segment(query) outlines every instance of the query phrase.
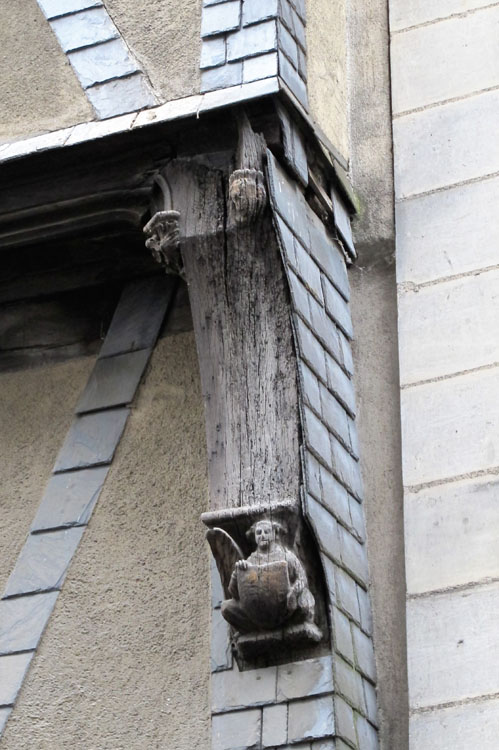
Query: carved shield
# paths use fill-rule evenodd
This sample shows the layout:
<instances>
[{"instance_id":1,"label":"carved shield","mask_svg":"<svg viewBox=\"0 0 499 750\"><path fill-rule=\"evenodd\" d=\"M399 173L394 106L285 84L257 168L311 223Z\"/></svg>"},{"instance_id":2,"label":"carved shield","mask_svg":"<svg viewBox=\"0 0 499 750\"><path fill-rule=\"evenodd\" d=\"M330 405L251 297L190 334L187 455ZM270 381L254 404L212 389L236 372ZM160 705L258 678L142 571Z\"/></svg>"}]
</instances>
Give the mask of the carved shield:
<instances>
[{"instance_id":1,"label":"carved shield","mask_svg":"<svg viewBox=\"0 0 499 750\"><path fill-rule=\"evenodd\" d=\"M237 571L239 596L241 605L250 620L260 629L272 629L280 627L288 616L287 605L287 596L290 586L287 561L279 561L258 565L248 565L247 569Z\"/></svg>"}]
</instances>

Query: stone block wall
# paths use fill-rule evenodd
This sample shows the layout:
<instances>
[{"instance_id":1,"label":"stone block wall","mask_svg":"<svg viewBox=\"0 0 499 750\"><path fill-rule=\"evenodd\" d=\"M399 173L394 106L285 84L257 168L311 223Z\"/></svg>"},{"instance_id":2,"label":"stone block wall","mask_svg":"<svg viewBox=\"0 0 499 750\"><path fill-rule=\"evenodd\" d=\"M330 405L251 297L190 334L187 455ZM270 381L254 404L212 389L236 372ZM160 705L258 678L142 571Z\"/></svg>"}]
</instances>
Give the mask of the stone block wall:
<instances>
[{"instance_id":1,"label":"stone block wall","mask_svg":"<svg viewBox=\"0 0 499 750\"><path fill-rule=\"evenodd\" d=\"M499 327L498 245L499 147L495 131L499 113L499 4L493 3L440 1L427 4L390 0L397 234L397 264L406 562L408 650L411 750L479 748L489 750L497 746L499 677L493 667L497 650L496 615L499 604L498 502L499 440L497 331Z\"/></svg>"}]
</instances>

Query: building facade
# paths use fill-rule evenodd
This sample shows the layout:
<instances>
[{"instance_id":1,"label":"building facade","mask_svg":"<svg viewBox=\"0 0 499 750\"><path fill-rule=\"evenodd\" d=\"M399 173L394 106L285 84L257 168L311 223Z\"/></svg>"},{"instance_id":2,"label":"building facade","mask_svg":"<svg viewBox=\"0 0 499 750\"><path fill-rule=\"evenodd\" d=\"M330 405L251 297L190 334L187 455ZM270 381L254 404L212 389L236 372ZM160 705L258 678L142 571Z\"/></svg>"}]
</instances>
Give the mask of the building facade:
<instances>
[{"instance_id":1,"label":"building facade","mask_svg":"<svg viewBox=\"0 0 499 750\"><path fill-rule=\"evenodd\" d=\"M242 0L26 0L21 6L0 0L3 110L0 126L0 402L2 430L0 657L0 742L4 748L163 748L167 750L365 750L494 749L499 726L495 665L498 550L497 435L498 225L496 215L499 4L458 0L389 0Z\"/></svg>"}]
</instances>

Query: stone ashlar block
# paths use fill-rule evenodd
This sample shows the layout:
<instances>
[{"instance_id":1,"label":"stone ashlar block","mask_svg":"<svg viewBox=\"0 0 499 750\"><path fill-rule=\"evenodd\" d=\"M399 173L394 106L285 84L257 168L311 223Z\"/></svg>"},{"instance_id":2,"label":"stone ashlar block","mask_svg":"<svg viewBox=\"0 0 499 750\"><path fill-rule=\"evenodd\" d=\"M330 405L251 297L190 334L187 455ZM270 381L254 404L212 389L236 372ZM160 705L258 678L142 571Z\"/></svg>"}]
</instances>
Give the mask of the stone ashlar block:
<instances>
[{"instance_id":1,"label":"stone ashlar block","mask_svg":"<svg viewBox=\"0 0 499 750\"><path fill-rule=\"evenodd\" d=\"M332 656L326 656L318 658L277 666L277 700L280 701L306 697L314 695L332 692L333 686Z\"/></svg>"},{"instance_id":2,"label":"stone ashlar block","mask_svg":"<svg viewBox=\"0 0 499 750\"><path fill-rule=\"evenodd\" d=\"M452 748L456 750L468 750L468 748L478 748L482 750L496 750L499 730L499 699L494 698L456 706L413 714L410 719L410 735L415 747L424 748Z\"/></svg>"},{"instance_id":3,"label":"stone ashlar block","mask_svg":"<svg viewBox=\"0 0 499 750\"><path fill-rule=\"evenodd\" d=\"M493 364L498 358L496 347L497 338L496 332L499 328L499 270L492 270L439 284L431 285L417 290L399 291L398 303L399 309L399 347L401 383L405 385L424 380L428 380ZM459 336L454 335L459 330Z\"/></svg>"},{"instance_id":4,"label":"stone ashlar block","mask_svg":"<svg viewBox=\"0 0 499 750\"><path fill-rule=\"evenodd\" d=\"M394 36L391 43L392 97L393 110L395 114L462 97L497 85L499 81L499 56L497 52L496 42L499 35L499 7L482 8L476 13L448 19L439 23L423 26Z\"/></svg>"},{"instance_id":5,"label":"stone ashlar block","mask_svg":"<svg viewBox=\"0 0 499 750\"><path fill-rule=\"evenodd\" d=\"M160 276L132 282L124 288L99 354L100 358L108 357L127 352L153 348L155 343L169 303L172 297L175 285L172 279L166 276Z\"/></svg>"},{"instance_id":6,"label":"stone ashlar block","mask_svg":"<svg viewBox=\"0 0 499 750\"><path fill-rule=\"evenodd\" d=\"M51 22L51 26L55 33L62 48L65 52L100 43L119 37L119 33L104 7L97 7L74 14L56 19Z\"/></svg>"},{"instance_id":7,"label":"stone ashlar block","mask_svg":"<svg viewBox=\"0 0 499 750\"><path fill-rule=\"evenodd\" d=\"M499 526L499 479L496 474L429 488L414 494L407 494L404 508L405 528L406 572L407 590L409 594L417 594L489 579L499 579L499 546L497 542L497 530Z\"/></svg>"},{"instance_id":8,"label":"stone ashlar block","mask_svg":"<svg viewBox=\"0 0 499 750\"><path fill-rule=\"evenodd\" d=\"M296 701L289 704L288 713L288 742L292 743L301 740L322 738L333 736L335 727L334 718L333 699L331 695L317 698L300 701Z\"/></svg>"},{"instance_id":9,"label":"stone ashlar block","mask_svg":"<svg viewBox=\"0 0 499 750\"><path fill-rule=\"evenodd\" d=\"M390 11L390 23L391 31L397 31L421 24L430 22L445 18L452 15L475 9L484 5L483 0L440 0L438 4L421 3L420 0L391 0Z\"/></svg>"},{"instance_id":10,"label":"stone ashlar block","mask_svg":"<svg viewBox=\"0 0 499 750\"><path fill-rule=\"evenodd\" d=\"M55 475L50 480L34 521L31 528L32 531L44 531L63 527L87 524L98 498L108 472L108 467L99 467Z\"/></svg>"},{"instance_id":11,"label":"stone ashlar block","mask_svg":"<svg viewBox=\"0 0 499 750\"><path fill-rule=\"evenodd\" d=\"M499 642L497 638L497 625L499 614L499 584L487 584L473 588L411 599L407 602L407 623L409 690L410 708L428 708L436 705L458 702L493 694L497 692L497 671L494 667L499 661Z\"/></svg>"},{"instance_id":12,"label":"stone ashlar block","mask_svg":"<svg viewBox=\"0 0 499 750\"><path fill-rule=\"evenodd\" d=\"M0 654L10 654L16 652L36 649L54 606L58 596L58 591L49 593L26 596L0 601ZM0 689L3 684L0 679Z\"/></svg>"},{"instance_id":13,"label":"stone ashlar block","mask_svg":"<svg viewBox=\"0 0 499 750\"><path fill-rule=\"evenodd\" d=\"M143 350L123 354L108 358L98 359L96 363L76 408L76 413L81 414L87 412L128 404L132 401L149 359L152 350Z\"/></svg>"},{"instance_id":14,"label":"stone ashlar block","mask_svg":"<svg viewBox=\"0 0 499 750\"><path fill-rule=\"evenodd\" d=\"M77 50L68 53L68 57L83 87L87 88L97 83L101 83L110 79L124 77L139 70L136 62L131 56L127 47L121 37L98 45ZM123 111L115 114L122 114Z\"/></svg>"},{"instance_id":15,"label":"stone ashlar block","mask_svg":"<svg viewBox=\"0 0 499 750\"><path fill-rule=\"evenodd\" d=\"M14 569L9 578L4 594L4 598L23 594L43 592L61 588L69 565L82 537L84 530L83 526L57 531L53 531L29 536L19 556Z\"/></svg>"},{"instance_id":16,"label":"stone ashlar block","mask_svg":"<svg viewBox=\"0 0 499 750\"><path fill-rule=\"evenodd\" d=\"M231 34L227 38L227 59L230 61L235 61L273 51L277 49L277 34L276 23L273 19L251 26L243 28Z\"/></svg>"},{"instance_id":17,"label":"stone ashlar block","mask_svg":"<svg viewBox=\"0 0 499 750\"><path fill-rule=\"evenodd\" d=\"M150 107L157 103L155 98L144 76L141 73L108 81L102 84L93 86L85 91L99 118L104 119Z\"/></svg>"},{"instance_id":18,"label":"stone ashlar block","mask_svg":"<svg viewBox=\"0 0 499 750\"><path fill-rule=\"evenodd\" d=\"M395 198L400 199L443 188L462 182L472 180L499 172L499 140L495 136L495 128L499 113L499 90L494 90L403 116L394 120L394 145L397 156L395 163ZM456 159L456 153L461 157Z\"/></svg>"},{"instance_id":19,"label":"stone ashlar block","mask_svg":"<svg viewBox=\"0 0 499 750\"><path fill-rule=\"evenodd\" d=\"M262 714L261 709L252 709L254 710L243 711L213 716L212 719L212 750L244 750L247 748L256 748L260 746L262 721Z\"/></svg>"},{"instance_id":20,"label":"stone ashlar block","mask_svg":"<svg viewBox=\"0 0 499 750\"><path fill-rule=\"evenodd\" d=\"M0 705L5 706L13 705L29 667L33 655L33 651L28 653L0 656ZM8 717L4 713L3 717L4 723Z\"/></svg>"},{"instance_id":21,"label":"stone ashlar block","mask_svg":"<svg viewBox=\"0 0 499 750\"><path fill-rule=\"evenodd\" d=\"M412 282L417 284L488 267L497 264L497 254L496 239L499 235L499 213L495 210L499 202L499 177L452 188L443 191L396 204L397 248L397 279L399 283Z\"/></svg>"},{"instance_id":22,"label":"stone ashlar block","mask_svg":"<svg viewBox=\"0 0 499 750\"><path fill-rule=\"evenodd\" d=\"M236 666L231 670L212 674L212 711L221 712L253 705L261 705L276 702L276 689L277 667L254 669L242 672Z\"/></svg>"},{"instance_id":23,"label":"stone ashlar block","mask_svg":"<svg viewBox=\"0 0 499 750\"><path fill-rule=\"evenodd\" d=\"M69 431L56 461L54 473L75 469L108 464L112 461L113 455L124 429L129 412L128 408L119 408L76 417Z\"/></svg>"},{"instance_id":24,"label":"stone ashlar block","mask_svg":"<svg viewBox=\"0 0 499 750\"><path fill-rule=\"evenodd\" d=\"M240 13L241 5L240 0L231 0L230 2L218 3L212 6L204 7L202 15L201 32L201 36L204 37L220 34L239 28L240 22Z\"/></svg>"},{"instance_id":25,"label":"stone ashlar block","mask_svg":"<svg viewBox=\"0 0 499 750\"><path fill-rule=\"evenodd\" d=\"M499 464L497 438L499 427L499 368L495 367L460 376L405 389L401 393L401 399L404 485L412 486L486 470Z\"/></svg>"}]
</instances>

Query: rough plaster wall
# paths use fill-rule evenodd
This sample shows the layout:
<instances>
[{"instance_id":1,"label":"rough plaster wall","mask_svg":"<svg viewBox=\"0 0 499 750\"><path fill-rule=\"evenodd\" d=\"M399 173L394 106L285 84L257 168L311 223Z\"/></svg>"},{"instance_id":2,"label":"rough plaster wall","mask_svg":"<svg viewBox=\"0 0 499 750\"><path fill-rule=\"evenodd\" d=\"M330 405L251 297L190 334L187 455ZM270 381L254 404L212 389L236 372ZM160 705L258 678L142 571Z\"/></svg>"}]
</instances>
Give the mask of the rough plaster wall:
<instances>
[{"instance_id":1,"label":"rough plaster wall","mask_svg":"<svg viewBox=\"0 0 499 750\"><path fill-rule=\"evenodd\" d=\"M405 612L405 566L403 526L403 495L401 474L400 419L396 291L393 265L383 267L379 263L371 267L354 266L350 272L352 298L351 303L355 335L354 351L362 473L364 482L369 562L374 623L374 641L378 682L378 697L381 723L380 738L382 750L408 750L408 713Z\"/></svg>"},{"instance_id":2,"label":"rough plaster wall","mask_svg":"<svg viewBox=\"0 0 499 750\"><path fill-rule=\"evenodd\" d=\"M106 7L113 20L148 75L156 90L167 101L195 94L200 91L201 80L199 67L201 42L200 37L202 2L197 0L105 0Z\"/></svg>"},{"instance_id":3,"label":"rough plaster wall","mask_svg":"<svg viewBox=\"0 0 499 750\"><path fill-rule=\"evenodd\" d=\"M371 264L378 255L382 263L394 255L394 208L390 78L388 20L388 9L386 0L349 0L348 19L348 48L349 94L351 148L350 175L361 206L360 214L353 223L357 251L362 258L364 251Z\"/></svg>"},{"instance_id":4,"label":"rough plaster wall","mask_svg":"<svg viewBox=\"0 0 499 750\"><path fill-rule=\"evenodd\" d=\"M309 103L312 116L342 155L348 160L349 155L346 50L346 0L307 0L307 54Z\"/></svg>"},{"instance_id":5,"label":"rough plaster wall","mask_svg":"<svg viewBox=\"0 0 499 750\"><path fill-rule=\"evenodd\" d=\"M4 590L5 584L20 551L30 527L64 435L72 420L72 411L85 384L93 365L93 358L83 358L59 364L8 373L0 373L0 449L1 463L0 504L0 591Z\"/></svg>"},{"instance_id":6,"label":"rough plaster wall","mask_svg":"<svg viewBox=\"0 0 499 750\"><path fill-rule=\"evenodd\" d=\"M93 119L93 111L56 38L38 6L36 0L24 0L20 3L9 0L0 0L0 98L2 109L0 120L0 142L7 141L56 129Z\"/></svg>"},{"instance_id":7,"label":"rough plaster wall","mask_svg":"<svg viewBox=\"0 0 499 750\"><path fill-rule=\"evenodd\" d=\"M184 333L162 339L158 344L89 527L81 543L53 615L2 740L2 750L64 750L101 750L169 748L179 750L209 748L209 598L208 557L199 516L205 508L207 493L204 417L193 334Z\"/></svg>"}]
</instances>

